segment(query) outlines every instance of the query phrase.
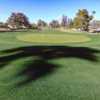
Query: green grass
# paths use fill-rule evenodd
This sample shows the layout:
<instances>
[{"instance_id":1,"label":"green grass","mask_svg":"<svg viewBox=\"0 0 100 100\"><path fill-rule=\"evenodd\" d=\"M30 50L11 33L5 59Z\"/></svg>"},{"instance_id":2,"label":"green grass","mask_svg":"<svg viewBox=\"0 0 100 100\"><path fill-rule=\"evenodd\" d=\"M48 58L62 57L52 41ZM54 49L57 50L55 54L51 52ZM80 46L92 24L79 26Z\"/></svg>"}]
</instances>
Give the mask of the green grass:
<instances>
[{"instance_id":1,"label":"green grass","mask_svg":"<svg viewBox=\"0 0 100 100\"><path fill-rule=\"evenodd\" d=\"M34 31L31 31L27 32L12 32L0 33L0 100L100 100L100 53L95 51L100 49L100 35L90 35L86 33L70 33L55 31L46 31L40 32ZM21 36L21 38L28 35L29 33L33 36L41 36L41 34L45 36L50 36L52 35L54 37L58 35L60 35L68 38L65 38L69 40L70 39L66 36L71 36L79 39L79 36L86 37L87 37L92 40L85 42L76 42L78 43L68 42L64 43L59 40L59 37L56 42L52 41L41 43L33 41L33 37L28 42L26 41L20 40L15 37ZM29 77L31 77L31 76L32 71L36 70L40 71L35 73L42 73L33 80L27 81L26 85L25 83L24 85L24 80L29 79ZM22 82L21 86L16 83L19 83ZM31 72L27 74L28 69ZM45 68L48 67L48 69Z\"/></svg>"},{"instance_id":2,"label":"green grass","mask_svg":"<svg viewBox=\"0 0 100 100\"><path fill-rule=\"evenodd\" d=\"M84 35L72 35L60 34L56 35L55 33L55 35L49 34L28 34L26 35L21 35L17 36L17 39L23 41L27 42L40 43L46 43L55 44L59 44L63 43L62 44L66 43L70 43L73 42L71 43L80 42L86 42L92 40L90 38Z\"/></svg>"}]
</instances>

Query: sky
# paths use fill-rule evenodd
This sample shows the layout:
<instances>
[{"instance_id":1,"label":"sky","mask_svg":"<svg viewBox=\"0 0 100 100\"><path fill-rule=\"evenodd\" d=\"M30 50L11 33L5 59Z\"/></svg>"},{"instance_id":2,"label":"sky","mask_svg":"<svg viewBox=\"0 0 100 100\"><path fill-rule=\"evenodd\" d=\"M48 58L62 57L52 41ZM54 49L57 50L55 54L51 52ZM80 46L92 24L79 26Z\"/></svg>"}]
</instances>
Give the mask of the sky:
<instances>
[{"instance_id":1,"label":"sky","mask_svg":"<svg viewBox=\"0 0 100 100\"><path fill-rule=\"evenodd\" d=\"M54 19L60 19L62 15L65 15L69 17L69 18L73 18L75 15L75 14L78 10L79 9L88 9L91 15L92 11L96 11L95 18L95 19L99 20L100 18L100 0L0 0L0 21L1 21L5 22L9 16L10 16L12 12L23 12L28 17L30 22L35 22L39 19L42 19L48 22L49 22Z\"/></svg>"}]
</instances>

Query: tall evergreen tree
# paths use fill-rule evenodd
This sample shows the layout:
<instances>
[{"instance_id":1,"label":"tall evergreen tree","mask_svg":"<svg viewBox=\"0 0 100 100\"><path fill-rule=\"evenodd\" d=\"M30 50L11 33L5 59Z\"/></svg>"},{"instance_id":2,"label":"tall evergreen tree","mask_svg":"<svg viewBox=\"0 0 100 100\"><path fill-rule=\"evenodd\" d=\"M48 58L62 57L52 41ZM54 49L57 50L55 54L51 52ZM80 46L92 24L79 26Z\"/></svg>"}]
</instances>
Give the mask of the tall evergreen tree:
<instances>
[{"instance_id":1,"label":"tall evergreen tree","mask_svg":"<svg viewBox=\"0 0 100 100\"><path fill-rule=\"evenodd\" d=\"M67 27L68 23L68 19L67 16L63 15L62 17L61 26L63 27Z\"/></svg>"},{"instance_id":2,"label":"tall evergreen tree","mask_svg":"<svg viewBox=\"0 0 100 100\"><path fill-rule=\"evenodd\" d=\"M58 21L56 20L52 20L54 21L50 22L50 27L52 28L56 28L60 27L60 25Z\"/></svg>"},{"instance_id":3,"label":"tall evergreen tree","mask_svg":"<svg viewBox=\"0 0 100 100\"><path fill-rule=\"evenodd\" d=\"M38 20L37 26L40 27L46 27L47 25L48 24L44 21L40 19L41 20Z\"/></svg>"}]
</instances>

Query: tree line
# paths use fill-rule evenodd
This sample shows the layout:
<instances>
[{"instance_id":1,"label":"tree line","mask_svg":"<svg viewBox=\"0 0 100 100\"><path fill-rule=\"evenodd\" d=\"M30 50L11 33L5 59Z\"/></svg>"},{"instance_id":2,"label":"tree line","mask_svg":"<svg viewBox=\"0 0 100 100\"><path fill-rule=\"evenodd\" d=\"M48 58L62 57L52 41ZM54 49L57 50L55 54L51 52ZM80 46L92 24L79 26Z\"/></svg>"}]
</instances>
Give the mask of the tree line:
<instances>
[{"instance_id":1,"label":"tree line","mask_svg":"<svg viewBox=\"0 0 100 100\"><path fill-rule=\"evenodd\" d=\"M90 14L88 10L86 9L79 9L77 13L76 14L75 18L71 19L64 15L63 14L62 19L60 23L59 20L52 20L49 24L41 19L38 20L37 24L33 23L33 24L30 23L28 18L24 13L18 12L17 13L15 12L11 14L6 22L7 23L2 23L1 21L0 26L0 27L4 28L8 28L7 27L11 29L24 29L26 28L31 29L29 28L36 29L40 29L45 27L56 28L61 28L59 27L67 28L71 28L80 29L82 31L89 31L89 25L91 21L92 20L94 15L96 12L94 11Z\"/></svg>"}]
</instances>

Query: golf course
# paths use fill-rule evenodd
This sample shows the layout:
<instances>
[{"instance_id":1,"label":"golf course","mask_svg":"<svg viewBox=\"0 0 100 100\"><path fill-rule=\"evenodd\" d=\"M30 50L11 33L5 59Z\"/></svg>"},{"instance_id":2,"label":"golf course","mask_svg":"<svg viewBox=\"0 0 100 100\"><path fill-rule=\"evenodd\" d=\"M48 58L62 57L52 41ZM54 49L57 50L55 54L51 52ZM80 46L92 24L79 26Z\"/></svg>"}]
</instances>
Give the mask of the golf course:
<instances>
[{"instance_id":1,"label":"golf course","mask_svg":"<svg viewBox=\"0 0 100 100\"><path fill-rule=\"evenodd\" d=\"M55 30L45 30L41 31L30 30L23 32L0 32L0 100L100 100L100 34L95 35L83 32L78 33L70 32L63 32Z\"/></svg>"}]
</instances>

